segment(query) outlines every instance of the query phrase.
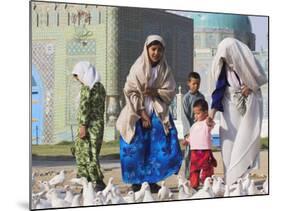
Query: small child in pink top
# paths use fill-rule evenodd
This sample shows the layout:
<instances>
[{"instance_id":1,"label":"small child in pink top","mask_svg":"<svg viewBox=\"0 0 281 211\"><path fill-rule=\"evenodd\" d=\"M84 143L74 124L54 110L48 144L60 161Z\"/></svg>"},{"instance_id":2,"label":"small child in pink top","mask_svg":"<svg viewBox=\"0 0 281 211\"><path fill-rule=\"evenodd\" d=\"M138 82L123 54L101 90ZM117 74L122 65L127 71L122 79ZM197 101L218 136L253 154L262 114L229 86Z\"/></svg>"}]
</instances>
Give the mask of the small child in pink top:
<instances>
[{"instance_id":1,"label":"small child in pink top","mask_svg":"<svg viewBox=\"0 0 281 211\"><path fill-rule=\"evenodd\" d=\"M211 146L211 131L214 126L214 122L209 123L209 121L207 125L208 111L208 104L205 100L201 99L195 102L193 106L194 117L196 122L192 126L190 130L190 134L188 139L186 140L186 144L190 144L191 153L190 164L190 174L189 179L192 187L197 189L200 183L200 179L203 184L206 178L214 175L214 168L218 165L212 153Z\"/></svg>"}]
</instances>

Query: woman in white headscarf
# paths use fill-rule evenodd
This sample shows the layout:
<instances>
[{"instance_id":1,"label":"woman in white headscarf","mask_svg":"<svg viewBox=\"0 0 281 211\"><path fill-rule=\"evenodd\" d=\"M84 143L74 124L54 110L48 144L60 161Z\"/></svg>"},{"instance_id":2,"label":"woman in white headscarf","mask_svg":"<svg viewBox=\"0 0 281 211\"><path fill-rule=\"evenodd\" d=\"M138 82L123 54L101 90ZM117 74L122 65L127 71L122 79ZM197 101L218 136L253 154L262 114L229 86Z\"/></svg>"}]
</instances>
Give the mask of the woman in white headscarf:
<instances>
[{"instance_id":1,"label":"woman in white headscarf","mask_svg":"<svg viewBox=\"0 0 281 211\"><path fill-rule=\"evenodd\" d=\"M121 134L120 143L120 154L123 182L133 184L132 188L135 191L139 190L141 183L146 182L150 183L151 189L154 192L158 191L159 187L156 183L179 171L181 165L182 157L180 147L178 142L177 133L174 123L169 113L169 105L175 97L176 84L170 68L167 63L164 52L165 48L164 40L158 35L151 35L147 37L142 53L132 66L126 81L124 89L126 104L119 116L116 125Z\"/></svg>"},{"instance_id":2,"label":"woman in white headscarf","mask_svg":"<svg viewBox=\"0 0 281 211\"><path fill-rule=\"evenodd\" d=\"M217 111L221 111L220 128L220 134L222 155L224 167L224 172L226 184L230 185L237 181L238 178L243 176L253 168L257 168L259 163L260 137L261 126L263 114L262 103L262 97L260 87L267 82L266 76L261 66L252 53L248 46L241 42L233 38L225 38L218 46L217 52L213 60L211 72L211 80L212 102L210 116L210 120L213 119Z\"/></svg>"},{"instance_id":3,"label":"woman in white headscarf","mask_svg":"<svg viewBox=\"0 0 281 211\"><path fill-rule=\"evenodd\" d=\"M72 74L81 84L79 108L78 117L78 132L75 144L74 154L76 158L77 168L78 168L77 175L79 177L86 177L88 180L96 183L95 190L100 191L104 189L105 185L103 181L103 175L100 168L99 158L99 154L101 149L103 139L104 125L104 120L105 100L106 94L104 86L102 85L99 73L96 70L94 66L87 61L82 61L77 63L74 67Z\"/></svg>"}]
</instances>

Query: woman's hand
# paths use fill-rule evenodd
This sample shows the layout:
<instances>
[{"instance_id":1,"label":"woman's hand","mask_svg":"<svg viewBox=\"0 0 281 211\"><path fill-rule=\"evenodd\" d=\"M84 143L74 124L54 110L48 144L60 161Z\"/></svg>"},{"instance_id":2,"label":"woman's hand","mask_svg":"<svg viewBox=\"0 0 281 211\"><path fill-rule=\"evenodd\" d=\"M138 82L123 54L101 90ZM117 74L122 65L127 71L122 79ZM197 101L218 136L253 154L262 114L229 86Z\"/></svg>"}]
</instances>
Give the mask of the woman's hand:
<instances>
[{"instance_id":1,"label":"woman's hand","mask_svg":"<svg viewBox=\"0 0 281 211\"><path fill-rule=\"evenodd\" d=\"M158 96L157 89L153 88L146 88L143 93L144 97L145 96L157 97Z\"/></svg>"},{"instance_id":2,"label":"woman's hand","mask_svg":"<svg viewBox=\"0 0 281 211\"><path fill-rule=\"evenodd\" d=\"M144 128L150 128L151 127L151 123L150 118L146 112L145 110L141 110L140 114L142 122L142 124Z\"/></svg>"},{"instance_id":3,"label":"woman's hand","mask_svg":"<svg viewBox=\"0 0 281 211\"><path fill-rule=\"evenodd\" d=\"M241 88L241 92L244 97L248 97L249 93L250 95L252 91L250 88L245 85L244 84Z\"/></svg>"},{"instance_id":4,"label":"woman's hand","mask_svg":"<svg viewBox=\"0 0 281 211\"><path fill-rule=\"evenodd\" d=\"M214 124L214 120L210 117L208 117L206 122L208 126L209 127L213 127L215 123Z\"/></svg>"},{"instance_id":5,"label":"woman's hand","mask_svg":"<svg viewBox=\"0 0 281 211\"><path fill-rule=\"evenodd\" d=\"M79 131L79 136L82 140L83 139L85 138L87 134L87 130L86 126L82 126L84 125L80 126Z\"/></svg>"},{"instance_id":6,"label":"woman's hand","mask_svg":"<svg viewBox=\"0 0 281 211\"><path fill-rule=\"evenodd\" d=\"M210 113L209 111L209 116L207 117L207 121L206 122L209 128L210 127L214 127L215 124L214 119L215 115L217 111L216 109L211 109Z\"/></svg>"},{"instance_id":7,"label":"woman's hand","mask_svg":"<svg viewBox=\"0 0 281 211\"><path fill-rule=\"evenodd\" d=\"M206 121L208 127L211 129L214 128L215 124L215 122L212 118L208 117L207 119L207 123Z\"/></svg>"}]
</instances>

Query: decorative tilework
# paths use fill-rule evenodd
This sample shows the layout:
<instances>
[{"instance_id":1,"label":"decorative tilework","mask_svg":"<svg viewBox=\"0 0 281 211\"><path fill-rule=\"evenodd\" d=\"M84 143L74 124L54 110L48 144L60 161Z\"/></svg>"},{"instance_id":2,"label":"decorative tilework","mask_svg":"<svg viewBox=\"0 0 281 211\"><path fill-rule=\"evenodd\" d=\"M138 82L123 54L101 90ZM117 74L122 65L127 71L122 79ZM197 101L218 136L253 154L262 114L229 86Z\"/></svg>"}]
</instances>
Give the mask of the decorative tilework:
<instances>
[{"instance_id":1,"label":"decorative tilework","mask_svg":"<svg viewBox=\"0 0 281 211\"><path fill-rule=\"evenodd\" d=\"M44 119L43 134L42 139L43 143L51 143L53 139L53 110L54 104L53 100L54 96L54 53L51 51L46 50L55 48L54 44L49 42L48 43L43 41L33 41L32 44L32 63L36 66L40 73L43 81L44 87Z\"/></svg>"},{"instance_id":2,"label":"decorative tilework","mask_svg":"<svg viewBox=\"0 0 281 211\"><path fill-rule=\"evenodd\" d=\"M68 55L82 55L91 54L95 54L96 50L96 42L93 40L86 40L82 42L76 41L71 41L67 42L66 50Z\"/></svg>"}]
</instances>

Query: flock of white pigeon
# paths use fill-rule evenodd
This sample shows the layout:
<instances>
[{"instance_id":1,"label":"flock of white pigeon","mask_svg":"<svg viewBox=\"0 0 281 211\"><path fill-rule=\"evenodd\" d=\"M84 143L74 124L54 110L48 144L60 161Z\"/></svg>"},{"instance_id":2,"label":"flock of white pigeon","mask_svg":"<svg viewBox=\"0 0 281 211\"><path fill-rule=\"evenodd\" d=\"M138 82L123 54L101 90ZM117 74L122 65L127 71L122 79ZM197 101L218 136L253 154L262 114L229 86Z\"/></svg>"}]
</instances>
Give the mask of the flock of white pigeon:
<instances>
[{"instance_id":1,"label":"flock of white pigeon","mask_svg":"<svg viewBox=\"0 0 281 211\"><path fill-rule=\"evenodd\" d=\"M231 186L225 185L222 178L214 175L206 179L202 187L197 191L190 187L189 181L179 175L177 176L178 180L178 190L173 192L166 185L165 181L161 181L161 189L159 189L158 194L151 194L150 187L147 182L142 183L141 189L136 192L130 191L123 196L118 186L113 182L114 178L110 176L106 187L103 191L97 192L94 191L94 184L92 182L88 182L86 178L73 178L68 181L69 185L62 186L66 179L65 172L63 169L60 173L48 181L39 181L39 185L40 191L36 193L32 193L32 209L40 209L66 207L89 206L131 203L160 201L177 200L204 198L224 197L250 195L264 194L268 194L268 177L263 183L261 188L258 188L248 174L243 178L238 179L236 183ZM81 185L81 193L75 193L74 188ZM34 187L35 181L35 172L32 175L32 184Z\"/></svg>"}]
</instances>

